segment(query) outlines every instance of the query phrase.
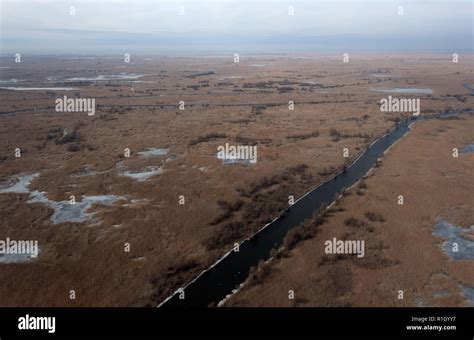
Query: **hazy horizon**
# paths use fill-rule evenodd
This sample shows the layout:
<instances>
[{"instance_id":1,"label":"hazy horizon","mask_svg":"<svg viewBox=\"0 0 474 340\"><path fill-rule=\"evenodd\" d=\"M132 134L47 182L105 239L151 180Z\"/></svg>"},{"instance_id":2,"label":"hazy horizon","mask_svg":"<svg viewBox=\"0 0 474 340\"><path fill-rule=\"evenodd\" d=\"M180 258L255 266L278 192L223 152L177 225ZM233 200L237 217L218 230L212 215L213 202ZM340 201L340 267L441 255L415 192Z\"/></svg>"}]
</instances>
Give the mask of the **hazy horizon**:
<instances>
[{"instance_id":1,"label":"hazy horizon","mask_svg":"<svg viewBox=\"0 0 474 340\"><path fill-rule=\"evenodd\" d=\"M1 0L0 5L1 28L0 41L0 54L21 52L28 53L143 53L264 52L269 53L351 51L409 52L413 51L462 53L473 51L473 39L472 0L443 1L439 0L381 1L356 0L316 1L301 0L295 1L266 1L246 2L206 0L177 2L169 1L152 2L147 0L135 1L124 0L116 1L11 1ZM404 13L399 15L399 5ZM70 5L74 7L72 16Z\"/></svg>"}]
</instances>

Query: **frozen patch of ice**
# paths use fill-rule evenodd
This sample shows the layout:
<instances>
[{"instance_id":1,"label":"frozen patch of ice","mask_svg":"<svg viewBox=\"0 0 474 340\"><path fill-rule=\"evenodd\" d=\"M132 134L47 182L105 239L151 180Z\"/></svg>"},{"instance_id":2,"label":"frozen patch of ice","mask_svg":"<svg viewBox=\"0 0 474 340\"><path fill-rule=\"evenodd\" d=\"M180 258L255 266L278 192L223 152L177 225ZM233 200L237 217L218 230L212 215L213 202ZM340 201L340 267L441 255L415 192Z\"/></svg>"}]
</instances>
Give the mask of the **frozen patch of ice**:
<instances>
[{"instance_id":1,"label":"frozen patch of ice","mask_svg":"<svg viewBox=\"0 0 474 340\"><path fill-rule=\"evenodd\" d=\"M130 202L132 204L146 204L149 200L145 198L143 199L131 199Z\"/></svg>"},{"instance_id":2,"label":"frozen patch of ice","mask_svg":"<svg viewBox=\"0 0 474 340\"><path fill-rule=\"evenodd\" d=\"M141 170L131 170L124 171L125 166L122 164L118 164L116 165L123 170L122 175L132 178L138 181L145 181L151 177L160 174L164 171L163 164L174 159L178 158L177 156L172 154L167 158L161 161L159 165L151 165L147 166ZM149 148L144 151L138 152L138 155L145 158L148 157L155 157L167 155L169 153L169 149L159 148Z\"/></svg>"},{"instance_id":3,"label":"frozen patch of ice","mask_svg":"<svg viewBox=\"0 0 474 340\"><path fill-rule=\"evenodd\" d=\"M133 73L119 73L121 74L105 75L99 75L95 77L78 77L68 78L65 80L72 81L100 81L119 80L138 79L144 76L146 76L145 74Z\"/></svg>"},{"instance_id":4,"label":"frozen patch of ice","mask_svg":"<svg viewBox=\"0 0 474 340\"><path fill-rule=\"evenodd\" d=\"M429 305L423 300L424 299L420 297L416 297L415 299L415 303L417 307L429 307Z\"/></svg>"},{"instance_id":5,"label":"frozen patch of ice","mask_svg":"<svg viewBox=\"0 0 474 340\"><path fill-rule=\"evenodd\" d=\"M234 79L240 79L244 77L242 76L223 76L225 77L220 77L219 80Z\"/></svg>"},{"instance_id":6,"label":"frozen patch of ice","mask_svg":"<svg viewBox=\"0 0 474 340\"><path fill-rule=\"evenodd\" d=\"M138 181L144 181L151 177L162 173L164 170L160 167L152 166L148 166L141 172L135 172L127 171L123 173L123 175L134 179Z\"/></svg>"},{"instance_id":7,"label":"frozen patch of ice","mask_svg":"<svg viewBox=\"0 0 474 340\"><path fill-rule=\"evenodd\" d=\"M149 148L145 151L138 152L138 155L146 157L151 156L162 156L168 154L169 150L170 149L160 148Z\"/></svg>"},{"instance_id":8,"label":"frozen patch of ice","mask_svg":"<svg viewBox=\"0 0 474 340\"><path fill-rule=\"evenodd\" d=\"M474 152L474 144L466 144L461 151L461 153L470 153Z\"/></svg>"},{"instance_id":9,"label":"frozen patch of ice","mask_svg":"<svg viewBox=\"0 0 474 340\"><path fill-rule=\"evenodd\" d=\"M42 203L52 208L55 211L51 217L52 224L56 224L66 222L82 222L88 220L93 214L86 211L95 203L106 204L110 204L123 197L113 195L83 196L82 201L72 204L68 201L54 201L47 198L44 192L36 191L30 191L28 187L34 178L40 174L36 173L16 177L13 181L8 181L5 187L0 189L0 193L30 193L30 198L27 203Z\"/></svg>"},{"instance_id":10,"label":"frozen patch of ice","mask_svg":"<svg viewBox=\"0 0 474 340\"><path fill-rule=\"evenodd\" d=\"M0 84L2 84L7 83L5 84L12 83L17 83L23 81L18 79L14 79L2 80L0 78Z\"/></svg>"},{"instance_id":11,"label":"frozen patch of ice","mask_svg":"<svg viewBox=\"0 0 474 340\"><path fill-rule=\"evenodd\" d=\"M376 92L392 93L407 94L432 94L433 92L431 89L427 88L392 88L388 89L372 89L369 91Z\"/></svg>"},{"instance_id":12,"label":"frozen patch of ice","mask_svg":"<svg viewBox=\"0 0 474 340\"><path fill-rule=\"evenodd\" d=\"M474 287L469 286L465 285L462 285L463 294L464 296L469 302L468 306L470 307L474 307Z\"/></svg>"},{"instance_id":13,"label":"frozen patch of ice","mask_svg":"<svg viewBox=\"0 0 474 340\"><path fill-rule=\"evenodd\" d=\"M433 297L436 298L440 298L450 295L450 291L446 289L445 290L437 291L433 292Z\"/></svg>"},{"instance_id":14,"label":"frozen patch of ice","mask_svg":"<svg viewBox=\"0 0 474 340\"><path fill-rule=\"evenodd\" d=\"M33 179L39 175L39 173L33 173L35 174L31 174L18 176L12 180L8 181L0 186L0 193L28 193L30 192L28 188Z\"/></svg>"},{"instance_id":15,"label":"frozen patch of ice","mask_svg":"<svg viewBox=\"0 0 474 340\"><path fill-rule=\"evenodd\" d=\"M132 199L131 198L130 203L124 204L121 206L126 207L135 207L139 205L143 205L148 203L150 201L147 199Z\"/></svg>"},{"instance_id":16,"label":"frozen patch of ice","mask_svg":"<svg viewBox=\"0 0 474 340\"><path fill-rule=\"evenodd\" d=\"M0 254L0 264L2 263L6 264L13 263L22 263L29 262L33 260L37 259L40 251L39 246L37 255L35 252L35 256L31 256L34 254L20 253L22 254Z\"/></svg>"},{"instance_id":17,"label":"frozen patch of ice","mask_svg":"<svg viewBox=\"0 0 474 340\"><path fill-rule=\"evenodd\" d=\"M29 203L42 203L47 205L54 209L54 213L51 217L52 224L57 224L67 222L84 222L91 218L93 214L87 212L93 204L97 203L104 204L111 204L121 198L121 197L114 195L83 196L82 201L72 204L68 201L53 201L48 199L43 192L33 191L30 198Z\"/></svg>"},{"instance_id":18,"label":"frozen patch of ice","mask_svg":"<svg viewBox=\"0 0 474 340\"><path fill-rule=\"evenodd\" d=\"M443 251L455 261L468 260L474 260L474 242L468 238L474 231L474 225L468 228L463 228L450 223L440 218L435 225L435 230L433 234L438 237L442 238L445 240L442 244ZM458 248L456 252L452 249L455 242Z\"/></svg>"},{"instance_id":19,"label":"frozen patch of ice","mask_svg":"<svg viewBox=\"0 0 474 340\"><path fill-rule=\"evenodd\" d=\"M179 156L174 154L171 154L169 157L164 160L164 162L167 162L175 160L179 158Z\"/></svg>"},{"instance_id":20,"label":"frozen patch of ice","mask_svg":"<svg viewBox=\"0 0 474 340\"><path fill-rule=\"evenodd\" d=\"M469 95L474 95L474 88L468 83L464 83L464 87L472 92L469 93L471 94Z\"/></svg>"},{"instance_id":21,"label":"frozen patch of ice","mask_svg":"<svg viewBox=\"0 0 474 340\"><path fill-rule=\"evenodd\" d=\"M206 172L208 171L208 167L204 166L199 167L198 165L194 165L193 164L192 169L195 169L202 172ZM186 166L181 166L184 167Z\"/></svg>"},{"instance_id":22,"label":"frozen patch of ice","mask_svg":"<svg viewBox=\"0 0 474 340\"><path fill-rule=\"evenodd\" d=\"M383 74L371 74L371 76L375 77L379 77L394 78L398 78L402 77L399 75L385 74L381 73Z\"/></svg>"},{"instance_id":23,"label":"frozen patch of ice","mask_svg":"<svg viewBox=\"0 0 474 340\"><path fill-rule=\"evenodd\" d=\"M69 87L0 87L0 89L12 90L17 91L69 91L74 90L77 88Z\"/></svg>"}]
</instances>

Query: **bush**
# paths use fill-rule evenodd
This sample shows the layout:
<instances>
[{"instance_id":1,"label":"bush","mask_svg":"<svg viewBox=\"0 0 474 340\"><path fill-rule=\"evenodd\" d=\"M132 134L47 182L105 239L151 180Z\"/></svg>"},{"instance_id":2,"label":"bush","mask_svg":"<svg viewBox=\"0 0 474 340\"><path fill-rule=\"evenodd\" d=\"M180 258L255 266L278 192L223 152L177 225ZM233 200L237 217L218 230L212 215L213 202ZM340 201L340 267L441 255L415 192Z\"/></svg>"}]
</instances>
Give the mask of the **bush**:
<instances>
[{"instance_id":1,"label":"bush","mask_svg":"<svg viewBox=\"0 0 474 340\"><path fill-rule=\"evenodd\" d=\"M60 145L68 143L76 142L80 140L81 139L76 129L75 129L71 132L64 132L62 136L58 137L55 142L56 144Z\"/></svg>"},{"instance_id":2,"label":"bush","mask_svg":"<svg viewBox=\"0 0 474 340\"><path fill-rule=\"evenodd\" d=\"M243 223L239 222L232 222L234 223L229 223L225 225L221 228L211 237L204 242L204 244L208 250L213 250L218 249L224 246L236 241L241 238L244 234L244 227Z\"/></svg>"},{"instance_id":3,"label":"bush","mask_svg":"<svg viewBox=\"0 0 474 340\"><path fill-rule=\"evenodd\" d=\"M194 146L195 145L213 140L224 138L228 137L223 133L219 133L211 132L213 133L209 133L203 136L199 136L199 137L193 140L189 143L190 146Z\"/></svg>"},{"instance_id":4,"label":"bush","mask_svg":"<svg viewBox=\"0 0 474 340\"><path fill-rule=\"evenodd\" d=\"M233 212L235 212L241 209L245 202L239 199L233 205L229 202L221 200L217 202L220 207L225 211L211 222L211 225L215 225L218 224L231 217Z\"/></svg>"},{"instance_id":5,"label":"bush","mask_svg":"<svg viewBox=\"0 0 474 340\"><path fill-rule=\"evenodd\" d=\"M182 287L191 277L197 275L200 270L202 270L202 264L193 259L179 257L173 259L175 265L170 265L156 276L152 278L150 283L153 289L153 293L150 299L150 307L155 306L166 297L173 293L178 287Z\"/></svg>"},{"instance_id":6,"label":"bush","mask_svg":"<svg viewBox=\"0 0 474 340\"><path fill-rule=\"evenodd\" d=\"M301 224L290 230L285 237L283 241L283 246L288 250L294 249L296 245L302 241L313 238L317 234L318 230L318 226L324 223L324 218L320 216L314 216L310 219L307 219Z\"/></svg>"},{"instance_id":7,"label":"bush","mask_svg":"<svg viewBox=\"0 0 474 340\"><path fill-rule=\"evenodd\" d=\"M71 145L70 143L67 149L68 151L75 152L80 151L81 149L80 145L76 143L72 143Z\"/></svg>"},{"instance_id":8,"label":"bush","mask_svg":"<svg viewBox=\"0 0 474 340\"><path fill-rule=\"evenodd\" d=\"M347 218L344 222L345 225L348 226L359 228L360 227L366 226L367 224L366 222L359 220L356 218L350 217L352 218Z\"/></svg>"},{"instance_id":9,"label":"bush","mask_svg":"<svg viewBox=\"0 0 474 340\"><path fill-rule=\"evenodd\" d=\"M271 271L271 270L270 266L262 261L261 260L257 266L258 267L251 267L249 271L248 280L249 285L257 285L262 283L264 279L270 275Z\"/></svg>"},{"instance_id":10,"label":"bush","mask_svg":"<svg viewBox=\"0 0 474 340\"><path fill-rule=\"evenodd\" d=\"M385 220L383 216L379 214L372 212L366 212L365 215L367 219L373 222L384 222Z\"/></svg>"},{"instance_id":11,"label":"bush","mask_svg":"<svg viewBox=\"0 0 474 340\"><path fill-rule=\"evenodd\" d=\"M304 134L300 134L292 135L286 137L287 139L296 141L298 140L302 140L314 137L318 137L319 136L319 132L318 131L314 131L314 132Z\"/></svg>"}]
</instances>

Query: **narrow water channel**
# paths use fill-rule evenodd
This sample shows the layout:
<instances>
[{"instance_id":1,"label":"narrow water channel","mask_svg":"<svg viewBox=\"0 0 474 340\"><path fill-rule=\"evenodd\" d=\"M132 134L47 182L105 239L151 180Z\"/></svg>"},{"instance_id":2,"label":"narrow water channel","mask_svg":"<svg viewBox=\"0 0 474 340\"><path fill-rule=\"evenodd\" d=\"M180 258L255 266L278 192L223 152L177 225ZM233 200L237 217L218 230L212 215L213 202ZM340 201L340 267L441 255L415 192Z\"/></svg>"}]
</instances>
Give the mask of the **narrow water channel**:
<instances>
[{"instance_id":1,"label":"narrow water channel","mask_svg":"<svg viewBox=\"0 0 474 340\"><path fill-rule=\"evenodd\" d=\"M323 203L328 204L334 201L336 196L362 178L390 146L408 132L412 123L421 120L440 118L446 118L458 114L454 112L448 112L438 115L411 117L411 119L399 122L393 130L376 141L349 167L343 172L309 192L288 209L284 214L252 237L241 244L238 252L232 251L219 262L204 272L184 288L184 296L178 291L162 303L160 307L204 307L212 303L217 303L223 299L247 278L250 267L257 265L259 261L268 259L271 249L279 246L289 230L298 225L318 211Z\"/></svg>"}]
</instances>

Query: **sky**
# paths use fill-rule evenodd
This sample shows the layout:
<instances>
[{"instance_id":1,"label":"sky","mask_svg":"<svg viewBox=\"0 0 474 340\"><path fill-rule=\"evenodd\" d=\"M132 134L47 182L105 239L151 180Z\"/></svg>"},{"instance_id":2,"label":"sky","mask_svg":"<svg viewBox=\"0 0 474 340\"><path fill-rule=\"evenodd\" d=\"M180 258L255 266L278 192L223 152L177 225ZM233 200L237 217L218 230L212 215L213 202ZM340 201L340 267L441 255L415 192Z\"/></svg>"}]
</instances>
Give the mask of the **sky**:
<instances>
[{"instance_id":1,"label":"sky","mask_svg":"<svg viewBox=\"0 0 474 340\"><path fill-rule=\"evenodd\" d=\"M84 0L74 1L52 0L0 0L0 54L21 52L38 53L141 53L202 52L213 51L230 52L353 51L426 51L473 52L474 10L472 0L245 0L196 0L192 1L166 0Z\"/></svg>"}]
</instances>

